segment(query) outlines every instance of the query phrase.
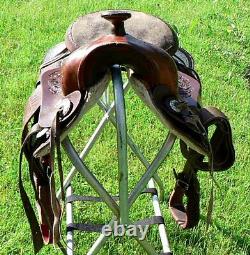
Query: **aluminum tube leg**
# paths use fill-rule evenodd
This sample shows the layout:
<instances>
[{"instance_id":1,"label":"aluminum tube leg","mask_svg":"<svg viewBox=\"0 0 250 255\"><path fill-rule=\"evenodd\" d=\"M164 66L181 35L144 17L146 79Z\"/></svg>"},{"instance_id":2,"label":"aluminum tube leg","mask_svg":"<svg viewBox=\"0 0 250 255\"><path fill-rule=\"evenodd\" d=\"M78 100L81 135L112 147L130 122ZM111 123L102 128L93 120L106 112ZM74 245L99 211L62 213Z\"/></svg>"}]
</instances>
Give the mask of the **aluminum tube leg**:
<instances>
[{"instance_id":1,"label":"aluminum tube leg","mask_svg":"<svg viewBox=\"0 0 250 255\"><path fill-rule=\"evenodd\" d=\"M115 104L116 103L112 102L109 108L105 108L106 110L104 115L99 124L90 138L84 149L80 154L80 157L83 161L90 151L103 130L115 108ZM76 168L74 167L72 167L72 168L66 178L65 178L63 186L64 186L65 189L71 182L77 172ZM124 86L124 93L126 93L129 87L129 85L127 82ZM60 199L61 197L61 190L59 190L57 194L57 198Z\"/></svg>"},{"instance_id":2,"label":"aluminum tube leg","mask_svg":"<svg viewBox=\"0 0 250 255\"><path fill-rule=\"evenodd\" d=\"M132 205L140 194L141 194L142 190L145 188L149 181L153 176L160 165L166 157L167 155L170 151L174 143L176 138L177 137L170 133L169 133L162 147L152 163L136 185L134 189L133 189L129 198L129 207L133 206Z\"/></svg>"},{"instance_id":3,"label":"aluminum tube leg","mask_svg":"<svg viewBox=\"0 0 250 255\"><path fill-rule=\"evenodd\" d=\"M148 241L144 239L145 240L139 240L138 237L135 237L135 238L137 241L144 249L147 253L147 254L152 255L158 255L158 254Z\"/></svg>"},{"instance_id":4,"label":"aluminum tube leg","mask_svg":"<svg viewBox=\"0 0 250 255\"><path fill-rule=\"evenodd\" d=\"M72 255L74 254L73 250L74 246L73 237L74 239L74 233L72 229L71 231L67 231L67 255ZM66 206L66 223L67 225L73 223L73 207L72 203L67 203ZM72 188L70 185L66 190L66 196L68 197L72 195Z\"/></svg>"},{"instance_id":5,"label":"aluminum tube leg","mask_svg":"<svg viewBox=\"0 0 250 255\"><path fill-rule=\"evenodd\" d=\"M105 105L105 106L109 106L110 102L109 89L109 87L107 87L107 88L103 94L102 99L98 101L102 101ZM124 92L126 93L128 87L129 81L130 80L125 81L123 84Z\"/></svg>"},{"instance_id":6,"label":"aluminum tube leg","mask_svg":"<svg viewBox=\"0 0 250 255\"><path fill-rule=\"evenodd\" d=\"M107 87L107 88L104 92L102 97L102 101L103 101L105 105L109 105L110 100L109 99L109 87Z\"/></svg>"},{"instance_id":7,"label":"aluminum tube leg","mask_svg":"<svg viewBox=\"0 0 250 255\"><path fill-rule=\"evenodd\" d=\"M147 169L150 165L150 164L142 153L138 147L133 141L129 135L128 133L127 135L127 139L128 145L129 145L131 149L143 164ZM164 187L162 182L160 178L156 172L154 175L154 178L159 187L160 191L160 195L159 197L162 202L164 197L165 192L164 191ZM101 101L97 103L104 112L105 110L106 112L107 108ZM110 118L111 123L116 127L116 122L114 116L111 115Z\"/></svg>"},{"instance_id":8,"label":"aluminum tube leg","mask_svg":"<svg viewBox=\"0 0 250 255\"><path fill-rule=\"evenodd\" d=\"M120 67L121 66L115 65L111 69L112 79L114 87L115 107L116 112L117 130L117 137L118 157L119 179L119 198L120 216L120 220L121 224L128 224L129 219L128 214L129 216L128 205L128 174L127 151L127 131L126 120L125 103L122 78Z\"/></svg>"},{"instance_id":9,"label":"aluminum tube leg","mask_svg":"<svg viewBox=\"0 0 250 255\"><path fill-rule=\"evenodd\" d=\"M104 201L109 207L116 216L119 217L120 213L119 212L119 208L117 204L112 197L100 183L96 178L88 169L84 164L73 146L70 141L68 137L67 137L63 140L62 144L68 157L79 172L83 175L85 179L92 188L96 191L99 196L103 198Z\"/></svg>"},{"instance_id":10,"label":"aluminum tube leg","mask_svg":"<svg viewBox=\"0 0 250 255\"><path fill-rule=\"evenodd\" d=\"M169 253L171 252L170 249L169 241L168 240L166 231L165 226L164 224L159 224L158 226L160 238L162 243L163 251L165 253ZM157 195L153 195L152 198L153 205L155 214L155 216L162 216L162 215L159 202L158 197ZM154 182L153 179L151 179L148 184L148 187L151 188L155 188Z\"/></svg>"},{"instance_id":11,"label":"aluminum tube leg","mask_svg":"<svg viewBox=\"0 0 250 255\"><path fill-rule=\"evenodd\" d=\"M114 102L104 115L98 126L88 141L83 151L81 152L80 157L82 160L86 157L101 134L101 133L103 130L109 119L109 115L114 111ZM75 167L72 167L68 176L65 178L63 187L66 188L71 182L77 172L77 171ZM61 196L61 190L58 191L57 196L60 200Z\"/></svg>"},{"instance_id":12,"label":"aluminum tube leg","mask_svg":"<svg viewBox=\"0 0 250 255\"><path fill-rule=\"evenodd\" d=\"M153 178L157 184L159 188L159 199L162 203L164 201L165 197L165 191L164 186L162 181L157 173L155 173L155 176L154 174Z\"/></svg>"}]
</instances>

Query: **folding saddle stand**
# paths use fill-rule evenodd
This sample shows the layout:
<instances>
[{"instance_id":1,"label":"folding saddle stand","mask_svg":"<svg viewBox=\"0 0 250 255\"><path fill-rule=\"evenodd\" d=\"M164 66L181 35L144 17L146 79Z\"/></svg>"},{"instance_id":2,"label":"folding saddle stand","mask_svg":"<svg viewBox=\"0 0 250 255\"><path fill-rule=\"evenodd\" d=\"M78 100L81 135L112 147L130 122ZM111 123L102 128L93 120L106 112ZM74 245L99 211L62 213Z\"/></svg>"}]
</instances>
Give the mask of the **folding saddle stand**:
<instances>
[{"instance_id":1,"label":"folding saddle stand","mask_svg":"<svg viewBox=\"0 0 250 255\"><path fill-rule=\"evenodd\" d=\"M67 255L74 255L74 230L79 230L97 232L101 230L101 225L92 226L74 223L73 216L73 201L94 201L105 202L106 204L113 213L113 218L109 221L109 226L113 227L114 221L124 225L132 224L129 219L130 209L132 205L143 191L151 193L155 216L149 219L146 219L136 223L138 225L143 224L158 224L159 233L163 249L161 254L171 254L163 217L160 209L159 198L154 182L156 182L159 188L160 199L162 199L164 194L164 189L161 180L157 174L157 170L170 151L174 143L176 138L173 134L169 133L162 147L153 161L150 164L127 133L124 95L129 87L129 81L123 85L120 66L116 65L111 68L114 96L114 101L110 104L108 94L108 87L104 94L102 100L97 101L100 108L104 111L104 115L98 126L92 135L84 149L79 156L68 137L65 138L62 143L64 150L74 166L63 183L66 190L66 210L67 232ZM119 173L119 205L92 173L84 163L84 159L90 151L103 130L109 120L117 129L117 145ZM146 168L145 172L130 194L128 191L128 172L127 149L128 144L132 150ZM72 191L71 182L78 170L91 187L99 194L99 198L93 197L89 197L72 196ZM102 233L86 254L97 254L108 238ZM140 230L135 238L148 254L158 254L156 251L146 239L140 240ZM57 195L60 199L61 194L60 190ZM115 117L112 115L115 109ZM145 190L146 186L149 188Z\"/></svg>"},{"instance_id":2,"label":"folding saddle stand","mask_svg":"<svg viewBox=\"0 0 250 255\"><path fill-rule=\"evenodd\" d=\"M99 12L83 16L71 25L67 32L65 42L58 44L47 53L41 68L36 88L27 102L24 116L19 171L19 188L22 201L31 229L35 254L46 244L57 244L62 248L60 241L60 225L61 215L60 198L65 199L64 192L55 193L55 151L57 155L57 166L61 189L67 193L66 206L67 232L67 254L73 255L73 234L75 230L94 232L102 232L103 225L83 224L73 222L73 203L78 200L104 202L114 215L107 226L114 230L117 223L128 230L130 225L135 226L135 238L148 254L157 254L156 250L145 239L140 227L147 225L158 224L163 254L171 254L159 203L164 193L163 185L156 171L172 148L176 137L180 138L181 154L187 159L183 171L175 174L176 184L169 200L169 209L174 219L183 230L198 225L200 213L199 205L200 189L196 171L201 170L209 172L213 180L213 172L227 170L233 165L235 159L230 122L223 112L214 107L201 107L201 83L198 75L194 70L193 57L183 49L179 48L177 36L167 24L156 18L139 12L109 11L103 14ZM129 84L146 105L153 111L170 131L162 147L153 161L149 163L127 133L124 96ZM105 125L109 121L117 128L117 136L119 196L115 198L106 190L84 163L85 158L100 135ZM67 135L87 110L97 103L104 112L104 116L84 149L79 156ZM151 218L133 222L130 211L133 204L142 193L151 193L155 215ZM129 145L134 153L147 169L129 194L128 187L128 172L127 145ZM94 197L73 195L71 183L78 169L86 181L100 197ZM38 217L37 218L22 181L22 159L23 153L29 164L29 173L35 196ZM60 148L61 143L74 166L64 182ZM97 254L108 238L103 232L86 254ZM111 72L115 102L110 102L107 89ZM124 85L122 79L121 68L127 68L128 83ZM213 124L216 128L211 137L208 136L208 130ZM130 31L134 36L125 31L124 23L126 19ZM148 28L161 28L163 34ZM155 186L155 182L159 188L159 198ZM184 205L184 195L187 199L187 206ZM103 100L97 100L104 94Z\"/></svg>"}]
</instances>

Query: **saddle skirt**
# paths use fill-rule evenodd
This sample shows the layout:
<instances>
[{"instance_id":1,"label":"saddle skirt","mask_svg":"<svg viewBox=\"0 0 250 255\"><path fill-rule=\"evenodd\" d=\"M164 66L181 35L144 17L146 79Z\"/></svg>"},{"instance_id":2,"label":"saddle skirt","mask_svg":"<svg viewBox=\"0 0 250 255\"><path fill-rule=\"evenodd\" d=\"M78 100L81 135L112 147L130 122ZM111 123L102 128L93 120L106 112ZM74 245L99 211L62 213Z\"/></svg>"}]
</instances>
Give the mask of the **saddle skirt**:
<instances>
[{"instance_id":1,"label":"saddle skirt","mask_svg":"<svg viewBox=\"0 0 250 255\"><path fill-rule=\"evenodd\" d=\"M19 186L22 200L31 228L35 252L39 251L44 243L58 243L60 238L61 205L56 196L54 175L56 150L58 160L57 167L59 172L61 188L63 193L63 176L60 151L60 143L88 110L96 103L107 87L110 80L110 67L117 63L127 70L132 87L138 95L152 111L156 113L165 126L181 140L181 152L187 160L183 173L176 174L176 186L171 196L170 202L170 209L175 220L184 228L193 227L198 223L199 215L199 187L196 175L198 170L213 171L226 170L234 163L234 151L232 143L230 124L226 116L216 108L203 108L200 101L201 95L201 83L198 75L194 70L194 60L188 52L179 47L177 35L169 25L156 17L136 11L109 11L92 13L81 17L68 28L65 41L49 50L40 69L40 73L36 88L28 101L25 111L22 137L21 160L23 152L29 164L30 176L35 195L39 217L38 221L23 185L22 179L21 162L19 172ZM208 127L215 124L216 128L212 138L208 139ZM184 194L188 197L189 201L186 209L182 202ZM205 155L209 158L210 164L204 161Z\"/></svg>"}]
</instances>

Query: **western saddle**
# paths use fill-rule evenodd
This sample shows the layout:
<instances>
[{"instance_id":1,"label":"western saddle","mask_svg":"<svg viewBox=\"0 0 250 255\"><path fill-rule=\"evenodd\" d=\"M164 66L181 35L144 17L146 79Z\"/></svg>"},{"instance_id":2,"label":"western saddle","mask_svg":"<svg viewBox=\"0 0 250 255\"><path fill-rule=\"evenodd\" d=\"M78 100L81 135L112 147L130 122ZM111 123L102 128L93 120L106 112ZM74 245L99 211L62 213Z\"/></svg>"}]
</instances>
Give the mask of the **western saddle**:
<instances>
[{"instance_id":1,"label":"western saddle","mask_svg":"<svg viewBox=\"0 0 250 255\"><path fill-rule=\"evenodd\" d=\"M92 13L81 17L71 25L67 31L65 41L50 49L41 65L39 78L35 90L29 99L25 110L22 137L22 143L19 176L19 186L23 205L31 227L35 252L39 251L43 244L58 243L60 236L60 223L62 211L59 201L56 197L54 173L55 165L55 151L57 155L57 163L62 191L63 176L61 160L60 143L81 118L86 111L91 108L106 89L110 80L110 67L116 63L128 71L134 90L159 117L166 127L179 138L181 151L186 160L184 170L180 173L175 173L176 184L169 200L169 206L173 217L183 229L196 226L199 220L199 183L197 177L197 170L210 171L211 177L214 171L226 170L234 164L234 151L230 124L226 116L219 110L214 107L203 108L201 104L201 83L198 75L194 70L194 62L192 56L186 51L179 47L178 38L173 29L163 21L150 15L134 11L108 11ZM29 165L30 179L34 189L39 217L38 221L22 182L21 160L24 153ZM211 125L215 124L216 128L210 139L208 135L208 129ZM187 203L184 207L183 197L187 196Z\"/></svg>"}]
</instances>

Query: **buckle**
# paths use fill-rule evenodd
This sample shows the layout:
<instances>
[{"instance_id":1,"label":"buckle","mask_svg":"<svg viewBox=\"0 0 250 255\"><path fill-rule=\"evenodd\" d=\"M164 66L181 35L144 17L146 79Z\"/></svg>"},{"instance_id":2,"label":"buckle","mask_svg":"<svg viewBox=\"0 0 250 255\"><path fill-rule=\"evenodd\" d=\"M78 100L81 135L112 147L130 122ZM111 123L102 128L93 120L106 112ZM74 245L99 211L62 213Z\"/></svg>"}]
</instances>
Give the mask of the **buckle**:
<instances>
[{"instance_id":1,"label":"buckle","mask_svg":"<svg viewBox=\"0 0 250 255\"><path fill-rule=\"evenodd\" d=\"M181 187L186 191L189 189L189 184L186 182L180 179L177 179L176 181L176 185L180 186Z\"/></svg>"},{"instance_id":2,"label":"buckle","mask_svg":"<svg viewBox=\"0 0 250 255\"><path fill-rule=\"evenodd\" d=\"M189 183L180 178L180 174L177 174L175 169L173 169L173 171L176 181L176 185L180 186L182 188L186 191L189 189Z\"/></svg>"}]
</instances>

